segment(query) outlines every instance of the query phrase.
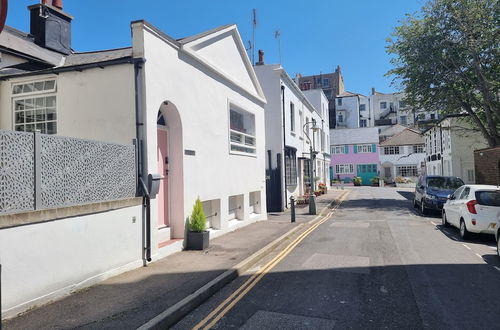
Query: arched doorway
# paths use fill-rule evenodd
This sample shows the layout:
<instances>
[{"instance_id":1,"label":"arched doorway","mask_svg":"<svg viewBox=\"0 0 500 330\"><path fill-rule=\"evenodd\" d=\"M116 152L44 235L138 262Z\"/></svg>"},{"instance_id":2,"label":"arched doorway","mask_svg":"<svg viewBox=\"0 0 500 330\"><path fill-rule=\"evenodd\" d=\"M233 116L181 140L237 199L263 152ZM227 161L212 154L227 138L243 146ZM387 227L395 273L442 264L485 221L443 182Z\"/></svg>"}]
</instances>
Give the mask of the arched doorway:
<instances>
[{"instance_id":1,"label":"arched doorway","mask_svg":"<svg viewBox=\"0 0 500 330\"><path fill-rule=\"evenodd\" d=\"M169 170L168 129L165 117L161 110L159 109L157 119L157 161L158 171L161 176L161 181L158 196L158 228L163 228L169 226L169 192L168 178Z\"/></svg>"},{"instance_id":2,"label":"arched doorway","mask_svg":"<svg viewBox=\"0 0 500 330\"><path fill-rule=\"evenodd\" d=\"M164 101L160 106L157 113L157 171L162 177L162 181L157 199L158 243L160 247L168 245L170 239L184 238L185 229L184 200L183 149L182 127L183 127L180 114L176 106L170 101Z\"/></svg>"}]
</instances>

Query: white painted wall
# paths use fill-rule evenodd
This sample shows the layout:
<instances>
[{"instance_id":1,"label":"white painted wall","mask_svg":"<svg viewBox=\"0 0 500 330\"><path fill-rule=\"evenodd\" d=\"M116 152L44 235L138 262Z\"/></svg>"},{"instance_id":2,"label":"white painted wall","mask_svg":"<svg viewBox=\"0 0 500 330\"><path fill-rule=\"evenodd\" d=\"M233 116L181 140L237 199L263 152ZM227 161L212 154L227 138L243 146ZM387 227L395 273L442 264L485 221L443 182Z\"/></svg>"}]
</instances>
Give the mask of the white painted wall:
<instances>
[{"instance_id":1,"label":"white painted wall","mask_svg":"<svg viewBox=\"0 0 500 330\"><path fill-rule=\"evenodd\" d=\"M382 168L381 171L381 176L385 176L385 167L391 167L391 181L393 181L397 175L396 167L403 165L415 165L420 172L421 164L425 162L426 154L424 153L413 153L413 145L408 146L399 146L400 151L400 155L387 155L383 154L384 146L380 146L380 163Z\"/></svg>"},{"instance_id":2,"label":"white painted wall","mask_svg":"<svg viewBox=\"0 0 500 330\"><path fill-rule=\"evenodd\" d=\"M2 317L11 317L35 305L39 305L128 270L142 266L142 235L141 206L135 206L112 211L5 229L0 229L0 261L2 265Z\"/></svg>"},{"instance_id":3,"label":"white painted wall","mask_svg":"<svg viewBox=\"0 0 500 330\"><path fill-rule=\"evenodd\" d=\"M206 58L217 56L221 58L230 54L226 43L212 44L210 40L202 40L205 44L197 46L192 51L182 50L166 38L142 22L132 24L134 56L145 56L146 61L144 74L145 100L145 113L144 118L146 134L145 138L148 151L146 167L149 173L157 173L156 154L157 147L156 130L156 121L158 112L163 102L167 101L172 107L169 111L178 111L179 122L172 124L167 115L167 125L170 130L182 130L176 143L177 152L171 147L169 158L177 158L177 167L172 164L170 195L179 197L170 203L172 238L184 238L185 222L191 213L194 202L198 196L202 200L220 200L220 227L215 235L233 230L229 226L228 202L229 196L244 194L243 204L247 206L250 192L260 191L261 199L265 211L265 132L263 107L266 99L255 96L259 93L260 86L256 86L253 90L239 83L243 78L228 79L223 68L218 69L216 61L210 61ZM230 102L255 115L257 152L255 156L244 156L231 154L229 147L229 106ZM245 207L244 223L266 219L266 214L250 217L249 208ZM151 216L155 224L157 217L157 200L152 202ZM211 50L198 57L197 53L204 45L211 45ZM153 257L158 258L157 238L153 238ZM184 150L191 150L195 152L194 156L184 155ZM244 47L240 46L239 51L246 58ZM226 36L224 29L220 35Z\"/></svg>"},{"instance_id":4,"label":"white painted wall","mask_svg":"<svg viewBox=\"0 0 500 330\"><path fill-rule=\"evenodd\" d=\"M471 176L472 180L469 180L468 170L474 172L474 150L485 148L487 144L481 133L472 129L470 125L459 118L446 118L437 125L425 132L426 146L426 156L441 153L442 160L427 161L426 168L428 174L456 176L460 178L466 183L475 183L475 175Z\"/></svg>"},{"instance_id":5,"label":"white painted wall","mask_svg":"<svg viewBox=\"0 0 500 330\"><path fill-rule=\"evenodd\" d=\"M335 101L336 102L337 120L337 128L359 128L359 104L357 96L345 96L343 97L337 97ZM343 114L343 123L339 122L339 114ZM339 99L342 99L342 105L339 105Z\"/></svg>"},{"instance_id":6,"label":"white painted wall","mask_svg":"<svg viewBox=\"0 0 500 330\"><path fill-rule=\"evenodd\" d=\"M57 84L56 99L57 123L57 135L103 141L115 143L131 144L135 136L135 101L134 70L133 65L127 64L118 65L86 70L79 72L65 72L58 75L49 75L15 78L0 82L0 129L13 130L14 126L13 113L12 86L17 83L43 80L56 78Z\"/></svg>"}]
</instances>

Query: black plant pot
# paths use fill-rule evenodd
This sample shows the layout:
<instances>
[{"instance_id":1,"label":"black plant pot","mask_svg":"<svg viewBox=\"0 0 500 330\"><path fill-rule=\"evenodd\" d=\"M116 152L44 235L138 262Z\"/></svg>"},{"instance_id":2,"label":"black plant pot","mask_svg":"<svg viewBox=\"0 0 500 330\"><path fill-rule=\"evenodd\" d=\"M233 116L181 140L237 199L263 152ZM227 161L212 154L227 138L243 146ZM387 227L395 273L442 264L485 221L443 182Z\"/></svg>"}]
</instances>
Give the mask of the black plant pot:
<instances>
[{"instance_id":1,"label":"black plant pot","mask_svg":"<svg viewBox=\"0 0 500 330\"><path fill-rule=\"evenodd\" d=\"M208 231L200 232L196 232L188 231L187 236L187 246L186 246L188 250L203 250L207 248L209 244L209 233Z\"/></svg>"}]
</instances>

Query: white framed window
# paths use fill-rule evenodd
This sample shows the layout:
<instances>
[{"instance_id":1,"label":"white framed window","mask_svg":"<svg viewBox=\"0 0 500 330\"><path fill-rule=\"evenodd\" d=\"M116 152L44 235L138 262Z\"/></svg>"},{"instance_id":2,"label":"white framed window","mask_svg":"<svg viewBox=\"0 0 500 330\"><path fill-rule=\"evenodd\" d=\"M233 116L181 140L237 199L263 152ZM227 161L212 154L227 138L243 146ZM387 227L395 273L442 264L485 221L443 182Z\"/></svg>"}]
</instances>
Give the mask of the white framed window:
<instances>
[{"instance_id":1,"label":"white framed window","mask_svg":"<svg viewBox=\"0 0 500 330\"><path fill-rule=\"evenodd\" d=\"M386 109L387 107L387 102L383 101L384 102L380 102L380 109Z\"/></svg>"},{"instance_id":2,"label":"white framed window","mask_svg":"<svg viewBox=\"0 0 500 330\"><path fill-rule=\"evenodd\" d=\"M286 182L287 186L296 186L297 184L297 166L296 151L295 149L286 147L285 150L285 168Z\"/></svg>"},{"instance_id":3,"label":"white framed window","mask_svg":"<svg viewBox=\"0 0 500 330\"><path fill-rule=\"evenodd\" d=\"M396 176L411 177L418 177L418 170L416 165L401 165L396 167Z\"/></svg>"},{"instance_id":4,"label":"white framed window","mask_svg":"<svg viewBox=\"0 0 500 330\"><path fill-rule=\"evenodd\" d=\"M414 145L413 148L413 153L424 153L424 145Z\"/></svg>"},{"instance_id":5,"label":"white framed window","mask_svg":"<svg viewBox=\"0 0 500 330\"><path fill-rule=\"evenodd\" d=\"M367 120L365 119L360 119L360 127L367 127Z\"/></svg>"},{"instance_id":6,"label":"white framed window","mask_svg":"<svg viewBox=\"0 0 500 330\"><path fill-rule=\"evenodd\" d=\"M338 116L338 120L336 120L340 123L343 123L344 121L344 117L342 113L339 113Z\"/></svg>"},{"instance_id":7,"label":"white framed window","mask_svg":"<svg viewBox=\"0 0 500 330\"><path fill-rule=\"evenodd\" d=\"M299 131L301 137L302 136L304 135L303 127L304 129L304 119L303 112L301 111L299 111L299 115L300 127L299 126L300 132Z\"/></svg>"},{"instance_id":8,"label":"white framed window","mask_svg":"<svg viewBox=\"0 0 500 330\"><path fill-rule=\"evenodd\" d=\"M406 106L406 102L402 101L399 101L399 108L405 108Z\"/></svg>"},{"instance_id":9,"label":"white framed window","mask_svg":"<svg viewBox=\"0 0 500 330\"><path fill-rule=\"evenodd\" d=\"M371 153L372 151L372 144L360 144L362 145L357 145L357 153Z\"/></svg>"},{"instance_id":10,"label":"white framed window","mask_svg":"<svg viewBox=\"0 0 500 330\"><path fill-rule=\"evenodd\" d=\"M387 155L400 154L400 150L399 146L386 146L388 147L383 147L383 151L385 155Z\"/></svg>"},{"instance_id":11,"label":"white framed window","mask_svg":"<svg viewBox=\"0 0 500 330\"><path fill-rule=\"evenodd\" d=\"M338 174L350 174L354 173L354 168L353 164L336 164L335 167L335 173Z\"/></svg>"},{"instance_id":12,"label":"white framed window","mask_svg":"<svg viewBox=\"0 0 500 330\"><path fill-rule=\"evenodd\" d=\"M403 125L407 125L407 116L400 116L400 124Z\"/></svg>"},{"instance_id":13,"label":"white framed window","mask_svg":"<svg viewBox=\"0 0 500 330\"><path fill-rule=\"evenodd\" d=\"M467 169L467 177L469 182L474 182L475 180L474 170L472 169Z\"/></svg>"},{"instance_id":14,"label":"white framed window","mask_svg":"<svg viewBox=\"0 0 500 330\"><path fill-rule=\"evenodd\" d=\"M329 78L323 78L323 87L329 87L330 83L329 85Z\"/></svg>"},{"instance_id":15,"label":"white framed window","mask_svg":"<svg viewBox=\"0 0 500 330\"><path fill-rule=\"evenodd\" d=\"M366 109L366 105L364 104L360 104L359 107L359 111L365 111Z\"/></svg>"},{"instance_id":16,"label":"white framed window","mask_svg":"<svg viewBox=\"0 0 500 330\"><path fill-rule=\"evenodd\" d=\"M345 146L331 146L331 154L343 154L345 150Z\"/></svg>"},{"instance_id":17,"label":"white framed window","mask_svg":"<svg viewBox=\"0 0 500 330\"><path fill-rule=\"evenodd\" d=\"M338 106L342 106L342 98L338 98L337 100L337 104Z\"/></svg>"},{"instance_id":18,"label":"white framed window","mask_svg":"<svg viewBox=\"0 0 500 330\"><path fill-rule=\"evenodd\" d=\"M291 132L295 132L295 114L294 103L290 102L290 128Z\"/></svg>"},{"instance_id":19,"label":"white framed window","mask_svg":"<svg viewBox=\"0 0 500 330\"><path fill-rule=\"evenodd\" d=\"M231 104L230 107L230 125L229 129L230 133L230 152L238 154L255 155L256 153L256 143L255 120L255 115L239 108Z\"/></svg>"},{"instance_id":20,"label":"white framed window","mask_svg":"<svg viewBox=\"0 0 500 330\"><path fill-rule=\"evenodd\" d=\"M46 80L13 84L12 89L13 127L17 131L31 132L39 129L44 134L57 134L56 90L56 79Z\"/></svg>"}]
</instances>

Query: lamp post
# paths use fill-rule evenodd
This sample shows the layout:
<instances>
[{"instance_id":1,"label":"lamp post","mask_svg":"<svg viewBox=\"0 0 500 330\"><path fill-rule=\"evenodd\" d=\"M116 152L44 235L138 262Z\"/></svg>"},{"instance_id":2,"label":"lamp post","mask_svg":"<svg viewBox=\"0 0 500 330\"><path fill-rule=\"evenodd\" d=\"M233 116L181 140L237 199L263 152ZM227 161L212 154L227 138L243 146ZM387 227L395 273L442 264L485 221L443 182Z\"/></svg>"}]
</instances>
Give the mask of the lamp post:
<instances>
[{"instance_id":1,"label":"lamp post","mask_svg":"<svg viewBox=\"0 0 500 330\"><path fill-rule=\"evenodd\" d=\"M303 131L309 142L310 155L309 178L310 185L309 200L309 214L312 215L316 215L316 209L314 189L314 179L313 174L314 154L312 142L307 132L306 128L309 124L313 124L312 127L313 133L318 130L318 127L316 127L316 123L313 119L313 121L306 123L303 127Z\"/></svg>"}]
</instances>

